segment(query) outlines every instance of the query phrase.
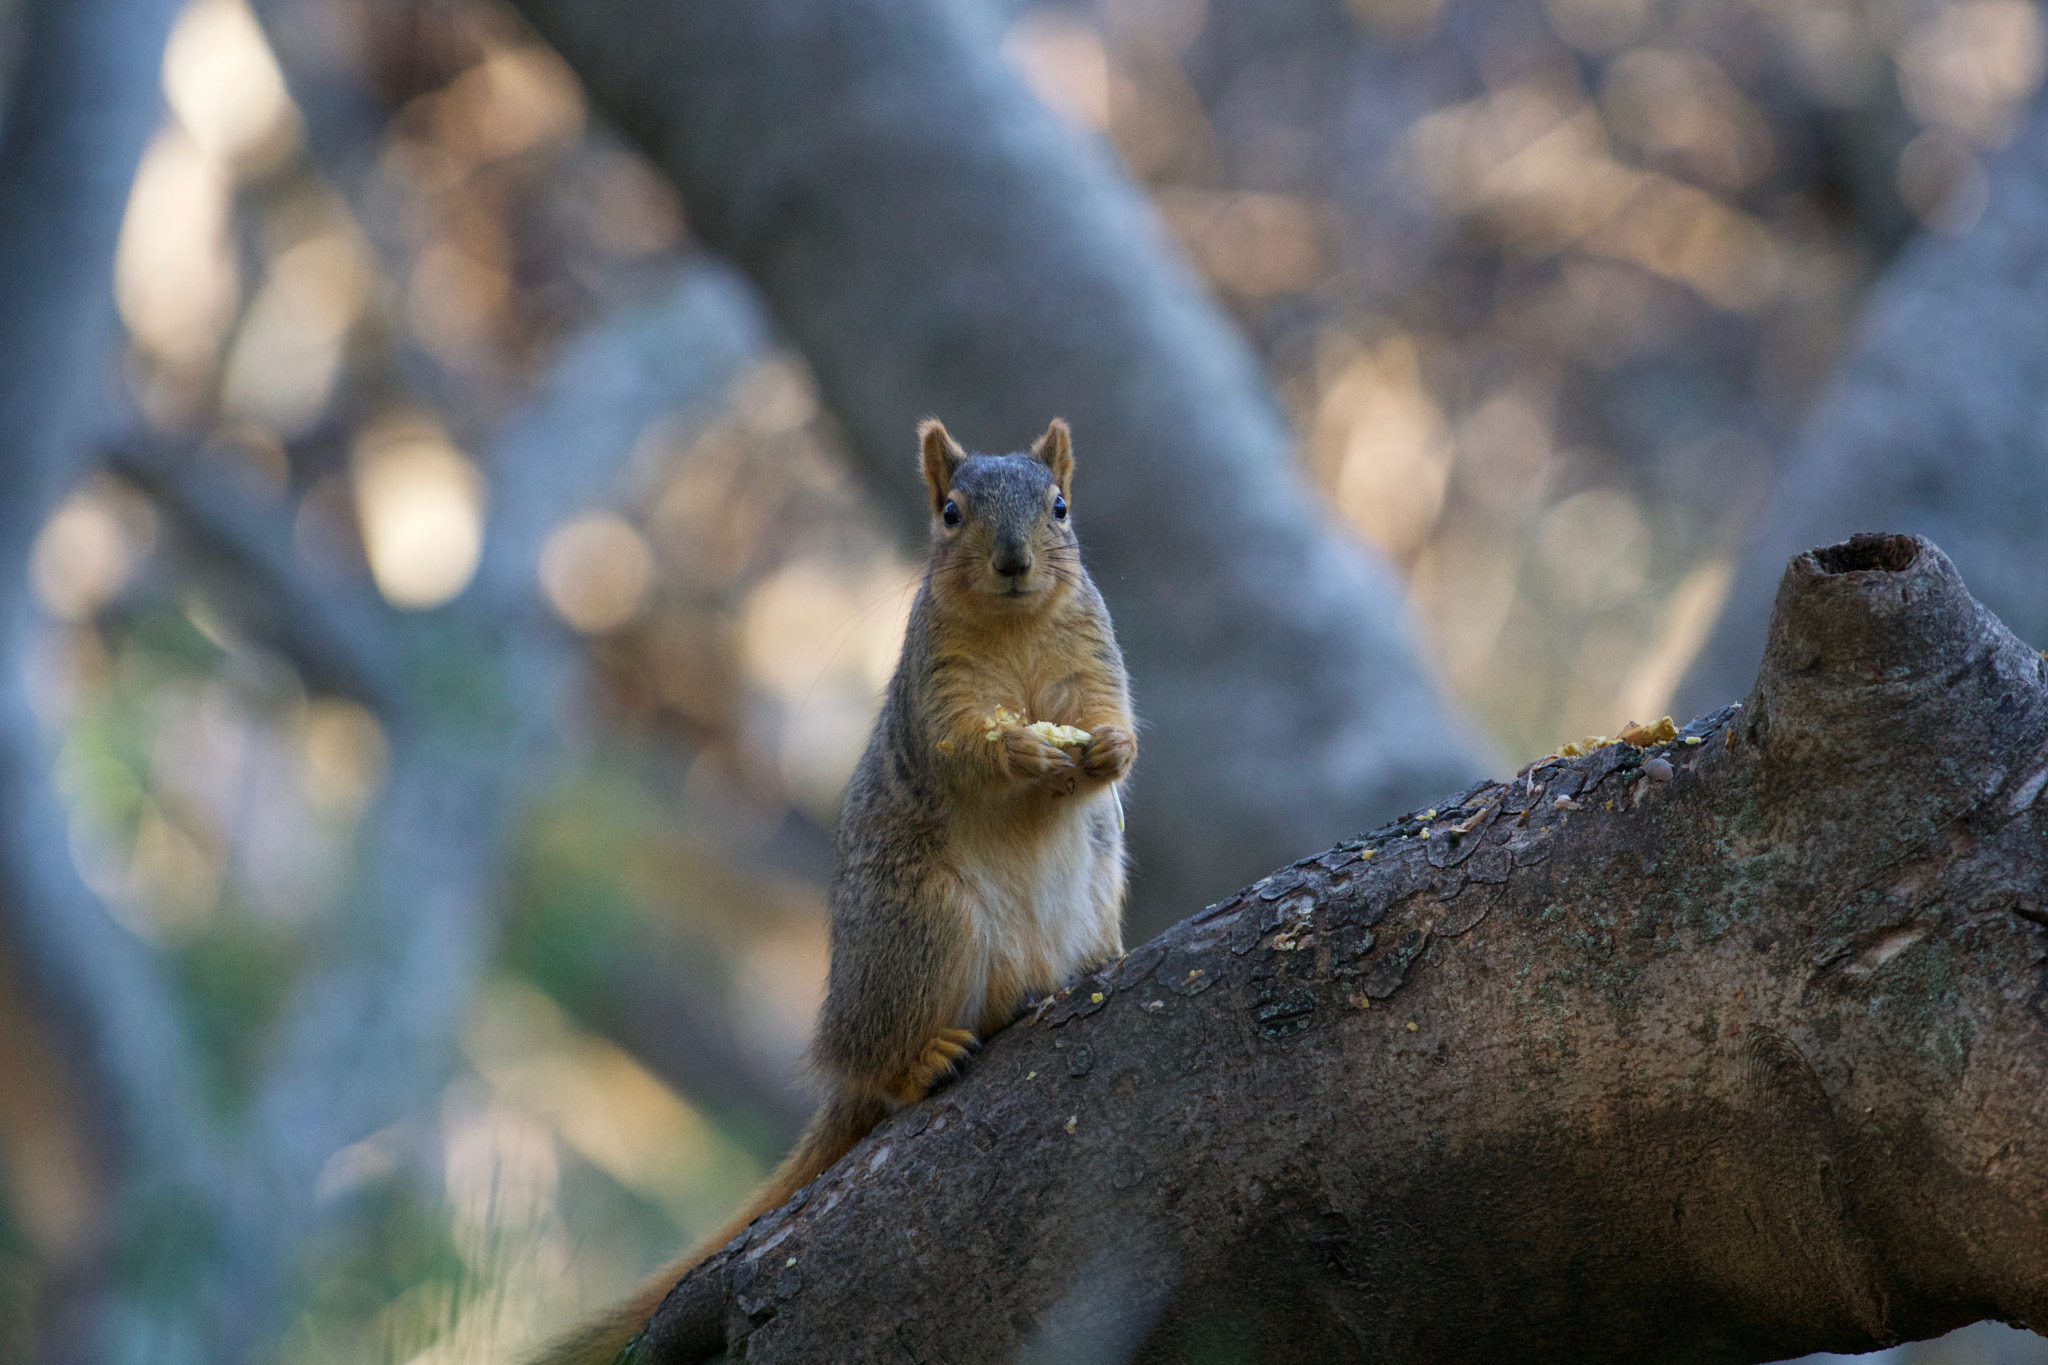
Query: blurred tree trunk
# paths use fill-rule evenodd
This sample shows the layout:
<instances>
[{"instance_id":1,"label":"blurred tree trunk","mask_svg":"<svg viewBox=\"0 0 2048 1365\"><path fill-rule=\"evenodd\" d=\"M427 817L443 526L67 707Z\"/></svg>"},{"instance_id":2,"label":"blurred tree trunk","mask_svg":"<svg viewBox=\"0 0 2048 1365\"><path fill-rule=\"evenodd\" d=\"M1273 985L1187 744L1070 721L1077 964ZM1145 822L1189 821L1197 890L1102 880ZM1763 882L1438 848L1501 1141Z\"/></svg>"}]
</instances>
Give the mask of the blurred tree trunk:
<instances>
[{"instance_id":1,"label":"blurred tree trunk","mask_svg":"<svg viewBox=\"0 0 2048 1365\"><path fill-rule=\"evenodd\" d=\"M217 1171L180 1022L164 983L135 943L109 919L71 864L64 816L49 780L52 756L24 694L22 646L30 613L29 558L35 535L55 503L83 468L81 436L109 371L103 362L114 329L108 281L130 183L161 111L156 73L176 5L172 0L30 0L19 17L18 57L0 130L0 646L0 948L12 1001L8 1067L13 1103L42 1108L20 1122L59 1144L69 1171L37 1162L18 1140L8 1142L13 1215L42 1259L44 1282L33 1325L36 1359L95 1359L110 1332L108 1214L125 1179L124 1213L135 1217L171 1188L205 1189Z\"/></svg>"},{"instance_id":2,"label":"blurred tree trunk","mask_svg":"<svg viewBox=\"0 0 2048 1365\"><path fill-rule=\"evenodd\" d=\"M1442 800L1434 822L1407 821L1274 874L1083 981L993 1040L962 1081L888 1121L815 1185L683 1280L640 1341L635 1365L694 1361L723 1346L760 1362L830 1359L1385 1361L1752 1362L1929 1336L1988 1315L2043 1327L2048 1319L2048 826L2048 665L1971 598L1946 558L1927 541L1877 536L1803 555L1785 575L1761 673L1748 699L1645 751L1620 743Z\"/></svg>"},{"instance_id":3,"label":"blurred tree trunk","mask_svg":"<svg viewBox=\"0 0 2048 1365\"><path fill-rule=\"evenodd\" d=\"M2042 526L2048 499L2048 162L2048 95L2042 96L2011 147L1991 166L1988 204L1976 224L1958 237L1928 236L1906 251L1873 294L1861 333L1813 415L1739 564L1724 613L1681 690L1680 703L1691 708L1729 692L1753 665L1763 641L1771 586L1791 553L1853 531L1884 529L1926 534L1945 546L1986 602L2024 639L2048 643L2048 537Z\"/></svg>"},{"instance_id":4,"label":"blurred tree trunk","mask_svg":"<svg viewBox=\"0 0 2048 1365\"><path fill-rule=\"evenodd\" d=\"M1036 101L1001 59L991 14L982 7L911 0L572 3L519 0L517 6L579 72L598 106L677 180L695 231L751 274L815 370L881 501L922 525L910 435L919 416L939 413L973 449L1018 450L1059 413L1075 424L1078 459L1076 517L1087 557L1118 621L1147 734L1131 804L1135 932L1142 933L1304 846L1332 840L1476 772L1480 745L1451 713L1417 660L1397 580L1367 551L1335 532L1298 477L1289 433L1246 346L1168 246L1148 206L1098 146L1082 142Z\"/></svg>"},{"instance_id":5,"label":"blurred tree trunk","mask_svg":"<svg viewBox=\"0 0 2048 1365\"><path fill-rule=\"evenodd\" d=\"M9 458L0 462L0 535L10 549L25 546L81 464L75 437L105 372L100 362L112 333L111 266L130 183L160 113L157 72L175 5L171 0L29 0L20 19L19 55L0 128L0 240L7 268L0 272L0 437ZM0 558L0 585L15 603L28 565L25 555Z\"/></svg>"}]
</instances>

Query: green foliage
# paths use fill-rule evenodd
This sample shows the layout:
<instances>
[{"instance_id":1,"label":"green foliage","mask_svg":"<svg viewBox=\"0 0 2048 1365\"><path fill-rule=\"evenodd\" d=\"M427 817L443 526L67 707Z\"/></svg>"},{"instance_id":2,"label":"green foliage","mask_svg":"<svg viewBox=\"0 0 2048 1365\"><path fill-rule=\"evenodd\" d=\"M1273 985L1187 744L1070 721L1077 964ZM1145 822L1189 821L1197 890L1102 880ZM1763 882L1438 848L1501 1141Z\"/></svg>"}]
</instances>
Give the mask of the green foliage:
<instances>
[{"instance_id":1,"label":"green foliage","mask_svg":"<svg viewBox=\"0 0 2048 1365\"><path fill-rule=\"evenodd\" d=\"M173 969L188 1022L208 1064L212 1106L224 1117L238 1111L247 1099L273 1032L271 1027L287 997L301 956L299 943L275 926L231 917L219 925L172 946L166 956Z\"/></svg>"}]
</instances>

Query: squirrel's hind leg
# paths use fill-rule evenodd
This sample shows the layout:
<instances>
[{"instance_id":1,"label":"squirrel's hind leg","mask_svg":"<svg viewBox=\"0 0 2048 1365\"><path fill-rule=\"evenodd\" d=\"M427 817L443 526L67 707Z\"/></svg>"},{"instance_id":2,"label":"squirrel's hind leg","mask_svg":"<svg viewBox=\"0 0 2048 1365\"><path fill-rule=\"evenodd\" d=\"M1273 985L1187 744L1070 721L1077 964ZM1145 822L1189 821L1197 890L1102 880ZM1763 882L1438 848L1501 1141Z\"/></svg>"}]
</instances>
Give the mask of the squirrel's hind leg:
<instances>
[{"instance_id":1,"label":"squirrel's hind leg","mask_svg":"<svg viewBox=\"0 0 2048 1365\"><path fill-rule=\"evenodd\" d=\"M941 1082L957 1073L968 1058L981 1047L980 1039L971 1031L963 1029L947 1029L939 1032L929 1040L920 1056L889 1089L893 1097L903 1104L911 1104L925 1097Z\"/></svg>"},{"instance_id":2,"label":"squirrel's hind leg","mask_svg":"<svg viewBox=\"0 0 2048 1365\"><path fill-rule=\"evenodd\" d=\"M833 889L832 954L826 995L813 1042L813 1058L823 1076L840 1092L867 1095L884 1104L913 1102L961 1064L979 1040L956 1026L974 1021L960 1018L973 961L970 922L957 885L943 866L929 868L938 851L902 846L881 841L880 855L843 866Z\"/></svg>"}]
</instances>

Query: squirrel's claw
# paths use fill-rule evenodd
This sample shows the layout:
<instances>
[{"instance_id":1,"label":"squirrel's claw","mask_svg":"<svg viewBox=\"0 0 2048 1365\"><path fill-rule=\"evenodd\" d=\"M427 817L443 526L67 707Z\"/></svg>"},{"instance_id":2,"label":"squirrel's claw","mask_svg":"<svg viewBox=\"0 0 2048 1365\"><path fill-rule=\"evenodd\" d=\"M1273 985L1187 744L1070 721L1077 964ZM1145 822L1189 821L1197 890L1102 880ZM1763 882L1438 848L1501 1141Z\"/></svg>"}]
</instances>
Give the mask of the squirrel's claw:
<instances>
[{"instance_id":1,"label":"squirrel's claw","mask_svg":"<svg viewBox=\"0 0 2048 1365\"><path fill-rule=\"evenodd\" d=\"M906 1104L913 1103L927 1095L938 1085L958 1072L970 1056L981 1049L981 1040L971 1031L963 1029L947 1029L937 1033L928 1041L918 1060L909 1067L903 1077L891 1090L896 1099Z\"/></svg>"},{"instance_id":2,"label":"squirrel's claw","mask_svg":"<svg viewBox=\"0 0 2048 1365\"><path fill-rule=\"evenodd\" d=\"M1041 777L1056 771L1074 767L1076 760L1072 754L1032 729L1021 726L1007 726L1001 730L999 740L1005 770L1012 776L1027 779Z\"/></svg>"}]
</instances>

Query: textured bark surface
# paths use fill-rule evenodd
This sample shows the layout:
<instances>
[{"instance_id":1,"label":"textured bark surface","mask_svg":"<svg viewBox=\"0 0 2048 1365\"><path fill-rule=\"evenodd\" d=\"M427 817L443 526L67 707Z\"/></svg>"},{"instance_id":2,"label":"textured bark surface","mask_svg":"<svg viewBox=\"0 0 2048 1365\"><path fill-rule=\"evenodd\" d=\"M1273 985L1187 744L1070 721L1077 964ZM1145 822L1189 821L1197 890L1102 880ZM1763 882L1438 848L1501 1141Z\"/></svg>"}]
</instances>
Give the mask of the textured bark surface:
<instances>
[{"instance_id":1,"label":"textured bark surface","mask_svg":"<svg viewBox=\"0 0 2048 1365\"><path fill-rule=\"evenodd\" d=\"M873 487L914 525L923 524L910 435L920 417L936 413L973 449L1019 450L1056 412L1073 422L1079 469L1074 511L1089 562L1118 625L1148 736L1131 806L1135 923L1152 928L1302 846L1335 838L1478 771L1472 727L1454 724L1415 655L1393 577L1374 557L1333 531L1296 474L1291 436L1250 351L1170 247L1139 190L1034 99L1000 56L993 15L982 6L911 0L710 0L518 1L517 6L577 71L597 105L676 180L696 233L747 271L811 364ZM1210 733L1224 715L1238 738L1219 745Z\"/></svg>"},{"instance_id":2,"label":"textured bark surface","mask_svg":"<svg viewBox=\"0 0 2048 1365\"><path fill-rule=\"evenodd\" d=\"M639 1342L638 1362L696 1360L722 1343L745 1360L1182 1360L1202 1357L1281 1361L1759 1361L1926 1336L1987 1316L2048 1327L2048 831L2035 814L2048 770L2048 665L1970 597L1946 557L1925 540L1873 537L1798 557L1786 571L1755 691L1662 744L1549 761L1268 877L1110 965L993 1040L963 1081L888 1121L825 1177L683 1280Z\"/></svg>"}]
</instances>

